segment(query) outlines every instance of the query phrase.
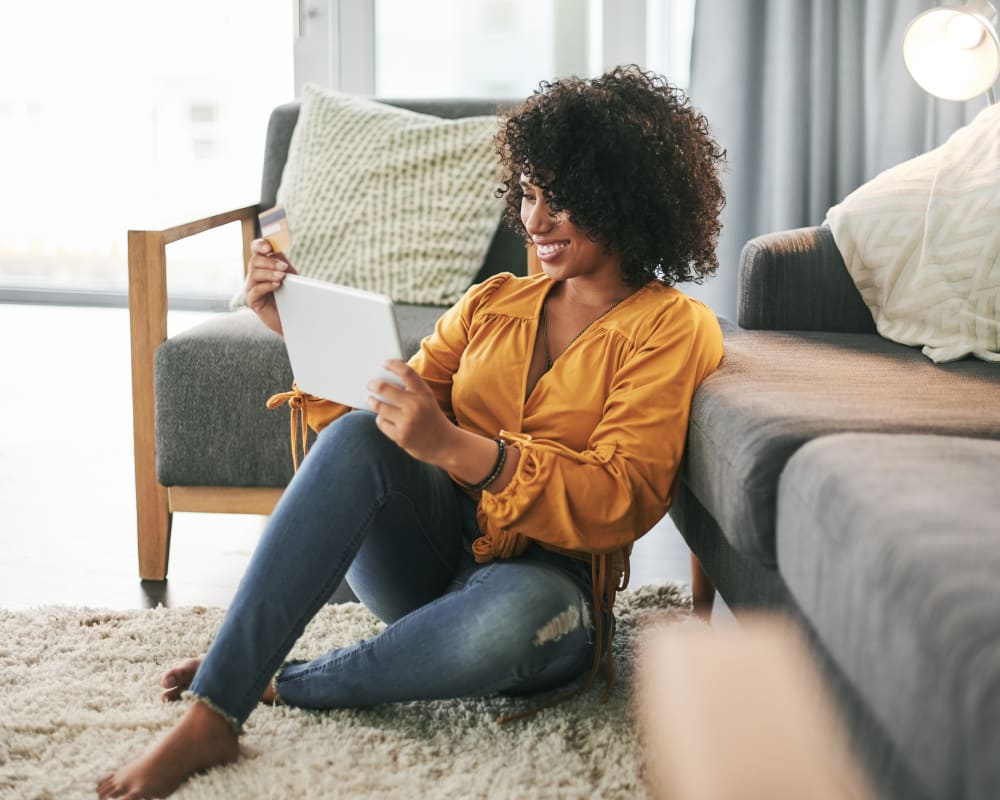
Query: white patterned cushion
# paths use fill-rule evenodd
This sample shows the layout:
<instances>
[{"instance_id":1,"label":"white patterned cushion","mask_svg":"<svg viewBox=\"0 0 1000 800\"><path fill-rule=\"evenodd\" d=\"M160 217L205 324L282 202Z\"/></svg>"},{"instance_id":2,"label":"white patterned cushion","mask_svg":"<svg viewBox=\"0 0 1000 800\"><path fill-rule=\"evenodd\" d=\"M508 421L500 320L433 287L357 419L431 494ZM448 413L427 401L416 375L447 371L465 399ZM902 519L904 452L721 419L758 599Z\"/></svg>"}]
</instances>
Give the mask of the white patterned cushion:
<instances>
[{"instance_id":1,"label":"white patterned cushion","mask_svg":"<svg viewBox=\"0 0 1000 800\"><path fill-rule=\"evenodd\" d=\"M300 274L380 292L406 303L448 305L458 301L480 269L503 210L495 195L499 173L491 139L497 127L496 117L475 117L448 121L307 84L278 192L278 202L285 206L292 238L289 259Z\"/></svg>"},{"instance_id":2,"label":"white patterned cushion","mask_svg":"<svg viewBox=\"0 0 1000 800\"><path fill-rule=\"evenodd\" d=\"M985 108L970 124L954 133L942 146L881 173L829 210L827 219L845 263L882 336L899 343L924 346L922 352L936 362L946 362L972 355L987 361L1000 361L1000 104Z\"/></svg>"}]
</instances>

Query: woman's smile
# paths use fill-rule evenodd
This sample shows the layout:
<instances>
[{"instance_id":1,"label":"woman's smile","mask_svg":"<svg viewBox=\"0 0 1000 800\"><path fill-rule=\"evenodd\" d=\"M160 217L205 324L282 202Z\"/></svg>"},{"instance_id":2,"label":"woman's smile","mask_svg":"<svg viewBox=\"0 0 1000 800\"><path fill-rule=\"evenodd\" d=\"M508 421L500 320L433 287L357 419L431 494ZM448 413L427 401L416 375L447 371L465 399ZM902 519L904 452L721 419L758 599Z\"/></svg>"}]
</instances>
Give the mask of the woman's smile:
<instances>
[{"instance_id":1,"label":"woman's smile","mask_svg":"<svg viewBox=\"0 0 1000 800\"><path fill-rule=\"evenodd\" d=\"M535 239L536 249L539 258L543 261L549 261L553 260L563 251L570 246L570 241L566 239L560 240L543 240Z\"/></svg>"}]
</instances>

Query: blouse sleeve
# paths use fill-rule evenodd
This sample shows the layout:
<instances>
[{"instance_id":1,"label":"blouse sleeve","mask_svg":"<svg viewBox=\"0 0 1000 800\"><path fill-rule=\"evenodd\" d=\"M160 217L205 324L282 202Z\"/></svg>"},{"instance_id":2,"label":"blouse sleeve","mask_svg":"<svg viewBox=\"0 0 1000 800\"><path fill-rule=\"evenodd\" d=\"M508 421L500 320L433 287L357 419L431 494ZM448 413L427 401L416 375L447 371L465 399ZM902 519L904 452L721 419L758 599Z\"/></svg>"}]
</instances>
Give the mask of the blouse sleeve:
<instances>
[{"instance_id":1,"label":"blouse sleeve","mask_svg":"<svg viewBox=\"0 0 1000 800\"><path fill-rule=\"evenodd\" d=\"M715 315L699 302L680 321L673 319L656 331L615 371L603 416L590 437L586 451L578 452L559 443L521 433L501 432L504 439L520 448L520 461L512 479L499 493L483 492L480 508L480 526L490 539L507 540L525 537L566 550L606 553L625 547L651 528L669 508L686 438L691 401L697 386L718 366L723 354L722 335Z\"/></svg>"},{"instance_id":2,"label":"blouse sleeve","mask_svg":"<svg viewBox=\"0 0 1000 800\"><path fill-rule=\"evenodd\" d=\"M307 425L317 433L338 418L352 410L350 406L316 397L310 396L303 403L303 411Z\"/></svg>"}]
</instances>

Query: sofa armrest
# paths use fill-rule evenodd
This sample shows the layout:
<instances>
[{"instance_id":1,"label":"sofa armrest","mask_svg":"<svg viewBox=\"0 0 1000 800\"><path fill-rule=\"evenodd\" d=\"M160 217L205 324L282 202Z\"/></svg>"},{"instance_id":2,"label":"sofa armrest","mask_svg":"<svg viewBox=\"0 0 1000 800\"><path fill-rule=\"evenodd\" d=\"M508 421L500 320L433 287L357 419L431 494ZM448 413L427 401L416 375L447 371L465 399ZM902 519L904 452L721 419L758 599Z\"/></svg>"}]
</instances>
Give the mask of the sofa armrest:
<instances>
[{"instance_id":1,"label":"sofa armrest","mask_svg":"<svg viewBox=\"0 0 1000 800\"><path fill-rule=\"evenodd\" d=\"M876 329L872 317L848 273L829 227L808 227L764 235L751 240L744 246L741 256L738 307L738 324L745 329L823 331L849 333L874 333Z\"/></svg>"}]
</instances>

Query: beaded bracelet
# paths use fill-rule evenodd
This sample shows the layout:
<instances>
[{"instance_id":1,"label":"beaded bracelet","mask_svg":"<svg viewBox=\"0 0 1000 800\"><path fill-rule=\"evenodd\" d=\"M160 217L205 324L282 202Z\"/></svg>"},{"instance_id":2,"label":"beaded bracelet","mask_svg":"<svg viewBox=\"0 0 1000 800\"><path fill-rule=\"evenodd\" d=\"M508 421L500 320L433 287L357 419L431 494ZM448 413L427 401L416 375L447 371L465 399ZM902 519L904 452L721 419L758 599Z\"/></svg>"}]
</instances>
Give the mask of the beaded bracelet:
<instances>
[{"instance_id":1,"label":"beaded bracelet","mask_svg":"<svg viewBox=\"0 0 1000 800\"><path fill-rule=\"evenodd\" d=\"M498 446L498 456L490 473L481 481L475 484L468 485L469 489L476 491L485 489L497 479L502 471L506 458L506 443L499 437L494 439Z\"/></svg>"}]
</instances>

